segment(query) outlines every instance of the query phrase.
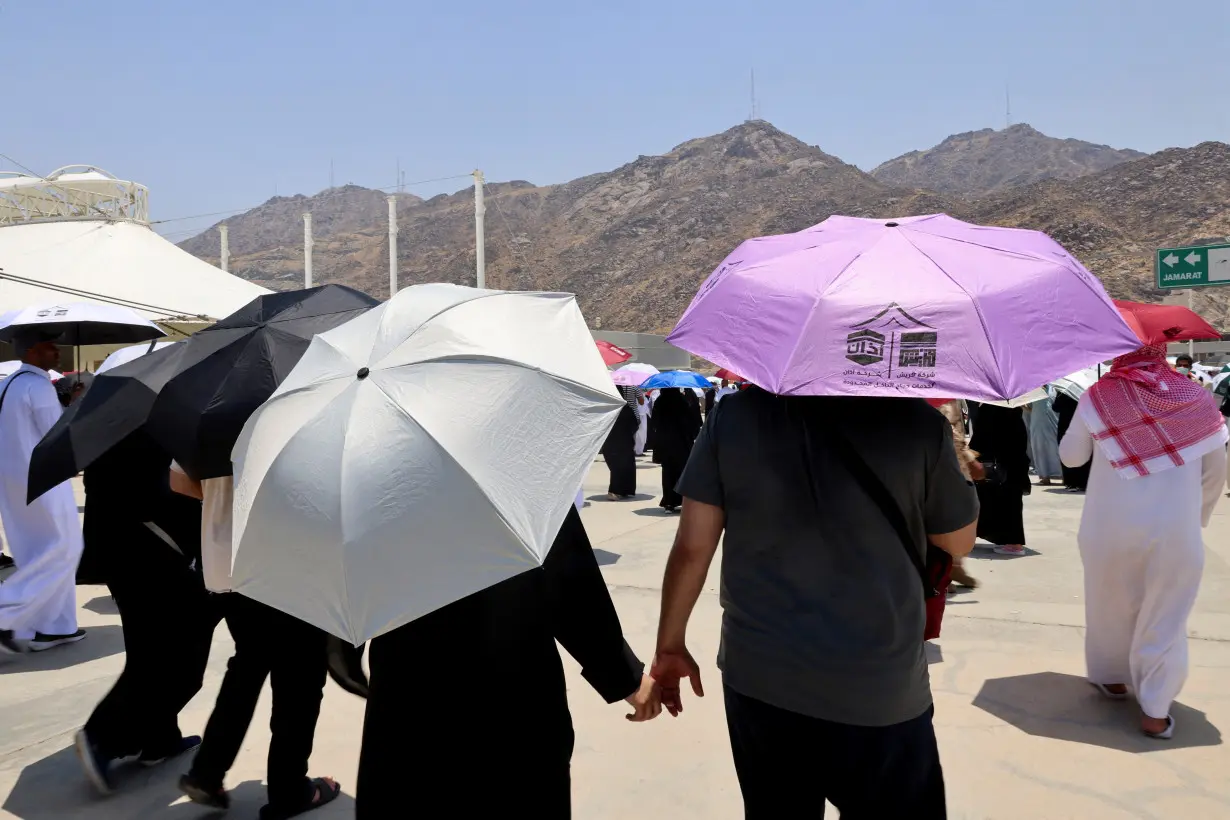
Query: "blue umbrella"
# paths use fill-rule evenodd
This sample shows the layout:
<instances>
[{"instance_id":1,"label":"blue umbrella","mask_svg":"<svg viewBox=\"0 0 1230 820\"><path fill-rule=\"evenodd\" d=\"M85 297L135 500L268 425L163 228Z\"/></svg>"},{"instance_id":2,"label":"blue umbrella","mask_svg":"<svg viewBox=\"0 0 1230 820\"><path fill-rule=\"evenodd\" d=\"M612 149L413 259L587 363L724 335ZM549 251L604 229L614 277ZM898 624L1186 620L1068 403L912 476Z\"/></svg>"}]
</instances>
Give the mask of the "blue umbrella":
<instances>
[{"instance_id":1,"label":"blue umbrella","mask_svg":"<svg viewBox=\"0 0 1230 820\"><path fill-rule=\"evenodd\" d=\"M641 384L641 389L688 388L710 389L712 386L706 378L696 373L689 371L667 371L651 376Z\"/></svg>"}]
</instances>

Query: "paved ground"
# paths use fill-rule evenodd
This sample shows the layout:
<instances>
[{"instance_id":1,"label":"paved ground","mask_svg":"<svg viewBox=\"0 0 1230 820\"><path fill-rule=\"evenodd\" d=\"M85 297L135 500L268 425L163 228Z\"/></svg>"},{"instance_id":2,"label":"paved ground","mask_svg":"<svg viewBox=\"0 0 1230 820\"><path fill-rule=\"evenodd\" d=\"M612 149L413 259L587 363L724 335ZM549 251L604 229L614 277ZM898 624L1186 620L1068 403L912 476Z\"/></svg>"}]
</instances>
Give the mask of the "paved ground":
<instances>
[{"instance_id":1,"label":"paved ground","mask_svg":"<svg viewBox=\"0 0 1230 820\"><path fill-rule=\"evenodd\" d=\"M953 818L1230 818L1230 759L1221 737L1230 722L1230 504L1207 531L1208 557L1201 599L1190 623L1192 674L1174 713L1179 729L1169 744L1138 735L1134 706L1104 702L1083 682L1082 576L1075 540L1081 497L1038 487L1026 504L1031 556L1004 560L982 550L969 565L985 586L953 601L931 656L938 728ZM70 748L72 736L122 667L123 650L118 621L104 588L80 587L81 621L92 633L81 645L0 662L0 817L28 820L91 818L196 818L206 813L177 799L174 783L182 765L153 772L126 772L120 794L100 802L89 793ZM695 654L706 663L708 699L687 701L685 715L640 726L626 723L621 707L604 705L569 664L571 700L578 736L574 765L575 817L626 820L644 815L732 820L741 816L741 805L727 746L715 658L719 619L715 571L695 613L690 641ZM583 513L631 644L647 658L652 650L662 569L676 523L655 508L660 479L656 468L642 463L639 473L643 499L616 505L597 500ZM363 704L329 684L317 735L313 772L334 775L353 794ZM229 782L237 798L231 817L254 817L264 798L260 783L268 738L266 701ZM227 632L219 628L205 689L183 714L184 729L199 732L207 717L230 650ZM595 498L605 488L606 470L597 463L585 488ZM353 804L345 797L315 818L351 817Z\"/></svg>"}]
</instances>

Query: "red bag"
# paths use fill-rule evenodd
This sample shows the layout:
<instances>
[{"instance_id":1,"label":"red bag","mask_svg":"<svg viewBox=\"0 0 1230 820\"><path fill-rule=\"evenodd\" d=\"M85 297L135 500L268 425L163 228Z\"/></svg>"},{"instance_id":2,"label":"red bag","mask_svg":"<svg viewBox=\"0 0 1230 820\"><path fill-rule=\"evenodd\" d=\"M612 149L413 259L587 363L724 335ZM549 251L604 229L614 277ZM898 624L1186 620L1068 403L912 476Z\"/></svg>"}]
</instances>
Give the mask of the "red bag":
<instances>
[{"instance_id":1,"label":"red bag","mask_svg":"<svg viewBox=\"0 0 1230 820\"><path fill-rule=\"evenodd\" d=\"M924 571L924 589L926 612L926 619L924 631L924 640L930 640L939 637L947 596L947 590L950 584L953 564L951 555L929 543L927 551L927 559ZM912 545L910 549L911 555L915 554Z\"/></svg>"}]
</instances>

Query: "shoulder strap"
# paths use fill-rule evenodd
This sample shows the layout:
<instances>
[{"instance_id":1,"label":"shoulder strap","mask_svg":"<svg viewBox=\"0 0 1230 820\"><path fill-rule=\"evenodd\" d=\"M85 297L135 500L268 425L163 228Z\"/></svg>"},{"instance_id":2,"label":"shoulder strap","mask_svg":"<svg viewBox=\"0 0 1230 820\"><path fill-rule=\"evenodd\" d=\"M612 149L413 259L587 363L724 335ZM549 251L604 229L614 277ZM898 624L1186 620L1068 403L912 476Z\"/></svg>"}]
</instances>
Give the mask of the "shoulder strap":
<instances>
[{"instance_id":1,"label":"shoulder strap","mask_svg":"<svg viewBox=\"0 0 1230 820\"><path fill-rule=\"evenodd\" d=\"M826 425L829 438L839 458L863 491L872 499L895 531L904 549L922 581L926 597L931 598L941 594L934 587L900 507L884 484L857 451L847 437L834 424Z\"/></svg>"},{"instance_id":2,"label":"shoulder strap","mask_svg":"<svg viewBox=\"0 0 1230 820\"><path fill-rule=\"evenodd\" d=\"M15 379L22 375L28 374L33 375L28 371L16 371L7 378L3 391L0 391L0 410L2 410L4 398L7 394L9 388Z\"/></svg>"}]
</instances>

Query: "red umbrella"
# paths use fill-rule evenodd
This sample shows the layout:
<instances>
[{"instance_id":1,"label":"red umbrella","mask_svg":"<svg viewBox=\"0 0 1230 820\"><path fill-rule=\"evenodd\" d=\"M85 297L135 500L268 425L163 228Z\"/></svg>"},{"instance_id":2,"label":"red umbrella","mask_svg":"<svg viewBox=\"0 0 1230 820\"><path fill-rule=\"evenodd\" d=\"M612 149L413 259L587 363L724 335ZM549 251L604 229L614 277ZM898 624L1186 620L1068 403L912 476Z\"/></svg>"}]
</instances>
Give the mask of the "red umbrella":
<instances>
[{"instance_id":1,"label":"red umbrella","mask_svg":"<svg viewBox=\"0 0 1230 820\"><path fill-rule=\"evenodd\" d=\"M621 363L627 361L632 358L632 354L625 350L606 341L598 340L596 345L602 357L604 364L609 366Z\"/></svg>"},{"instance_id":2,"label":"red umbrella","mask_svg":"<svg viewBox=\"0 0 1230 820\"><path fill-rule=\"evenodd\" d=\"M1199 339L1220 340L1221 334L1196 313L1186 307L1174 305L1150 304L1120 300L1113 301L1126 322L1144 344L1158 344Z\"/></svg>"},{"instance_id":3,"label":"red umbrella","mask_svg":"<svg viewBox=\"0 0 1230 820\"><path fill-rule=\"evenodd\" d=\"M740 382L745 381L742 377L727 369L723 368L718 370L715 375L717 378L729 381L735 381Z\"/></svg>"}]
</instances>

